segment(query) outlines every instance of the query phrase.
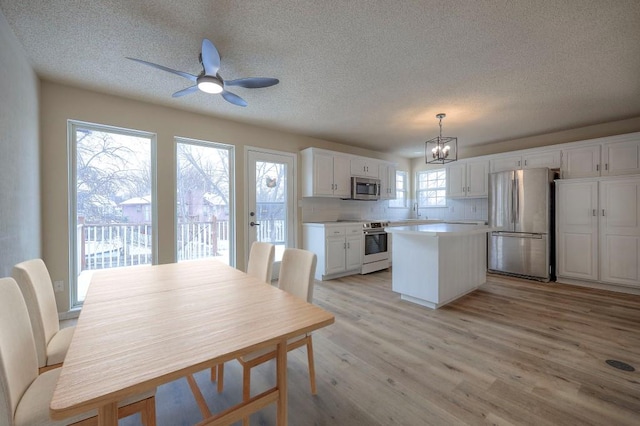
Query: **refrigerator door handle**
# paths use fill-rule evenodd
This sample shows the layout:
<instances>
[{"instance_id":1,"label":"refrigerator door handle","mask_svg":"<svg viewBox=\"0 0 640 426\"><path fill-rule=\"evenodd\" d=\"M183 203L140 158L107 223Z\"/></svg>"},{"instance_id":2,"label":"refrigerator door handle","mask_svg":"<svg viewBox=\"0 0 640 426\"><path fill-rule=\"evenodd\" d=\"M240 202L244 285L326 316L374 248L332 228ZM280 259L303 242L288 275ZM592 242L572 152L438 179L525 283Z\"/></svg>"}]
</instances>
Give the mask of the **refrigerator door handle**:
<instances>
[{"instance_id":1,"label":"refrigerator door handle","mask_svg":"<svg viewBox=\"0 0 640 426\"><path fill-rule=\"evenodd\" d=\"M516 180L515 175L511 182L511 222L515 225L516 221L517 223L516 217L516 213L517 191Z\"/></svg>"},{"instance_id":2,"label":"refrigerator door handle","mask_svg":"<svg viewBox=\"0 0 640 426\"><path fill-rule=\"evenodd\" d=\"M515 190L515 196L514 200L515 208L515 213L513 216L513 223L520 223L520 182L518 179L518 172L514 173L514 181L513 186Z\"/></svg>"},{"instance_id":3,"label":"refrigerator door handle","mask_svg":"<svg viewBox=\"0 0 640 426\"><path fill-rule=\"evenodd\" d=\"M542 239L543 235L545 235L546 234L526 233L517 233L509 232L497 231L493 231L491 234L492 236L501 237L527 238L534 239Z\"/></svg>"}]
</instances>

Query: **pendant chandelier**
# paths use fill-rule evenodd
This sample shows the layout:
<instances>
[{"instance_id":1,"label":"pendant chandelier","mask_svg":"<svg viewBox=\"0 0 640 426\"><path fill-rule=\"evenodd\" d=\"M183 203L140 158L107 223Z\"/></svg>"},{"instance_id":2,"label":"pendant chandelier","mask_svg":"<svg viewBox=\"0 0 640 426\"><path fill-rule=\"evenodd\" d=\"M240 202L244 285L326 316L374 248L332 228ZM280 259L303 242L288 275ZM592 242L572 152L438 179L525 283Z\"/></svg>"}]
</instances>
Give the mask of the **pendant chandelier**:
<instances>
[{"instance_id":1,"label":"pendant chandelier","mask_svg":"<svg viewBox=\"0 0 640 426\"><path fill-rule=\"evenodd\" d=\"M442 137L442 119L446 117L445 113L440 113L435 116L439 119L440 135L425 142L425 160L427 164L444 164L457 160L457 137Z\"/></svg>"}]
</instances>

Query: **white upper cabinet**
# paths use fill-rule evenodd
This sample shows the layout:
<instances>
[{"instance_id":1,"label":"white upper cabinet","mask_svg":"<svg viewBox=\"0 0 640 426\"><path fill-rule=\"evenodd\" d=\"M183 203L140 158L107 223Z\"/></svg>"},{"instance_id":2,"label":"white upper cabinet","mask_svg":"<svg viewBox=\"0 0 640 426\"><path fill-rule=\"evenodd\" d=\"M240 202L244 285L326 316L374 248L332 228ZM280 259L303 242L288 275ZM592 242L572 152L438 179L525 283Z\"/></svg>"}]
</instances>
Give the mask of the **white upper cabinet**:
<instances>
[{"instance_id":1,"label":"white upper cabinet","mask_svg":"<svg viewBox=\"0 0 640 426\"><path fill-rule=\"evenodd\" d=\"M640 138L636 140L603 144L602 149L602 161L603 165L601 169L602 176L609 175L615 175L636 174L640 173Z\"/></svg>"},{"instance_id":2,"label":"white upper cabinet","mask_svg":"<svg viewBox=\"0 0 640 426\"><path fill-rule=\"evenodd\" d=\"M358 176L375 178L379 178L379 170L378 168L379 162L372 159L362 157L360 158L351 158L351 176Z\"/></svg>"},{"instance_id":3,"label":"white upper cabinet","mask_svg":"<svg viewBox=\"0 0 640 426\"><path fill-rule=\"evenodd\" d=\"M561 165L561 150L556 148L541 148L531 152L525 152L517 155L499 156L490 160L490 169L492 173L496 172L512 170L536 168L542 168L546 167L552 169L559 169Z\"/></svg>"},{"instance_id":4,"label":"white upper cabinet","mask_svg":"<svg viewBox=\"0 0 640 426\"><path fill-rule=\"evenodd\" d=\"M562 178L573 178L607 176L615 176L631 174L640 174L640 133L629 134L598 139L599 143L586 145L580 144L563 149Z\"/></svg>"},{"instance_id":5,"label":"white upper cabinet","mask_svg":"<svg viewBox=\"0 0 640 426\"><path fill-rule=\"evenodd\" d=\"M351 196L350 181L350 157L339 155L330 151L326 151L309 148L301 152L303 166L302 179L303 196L309 196L347 198Z\"/></svg>"},{"instance_id":6,"label":"white upper cabinet","mask_svg":"<svg viewBox=\"0 0 640 426\"><path fill-rule=\"evenodd\" d=\"M447 197L452 198L474 197L479 198L488 196L488 172L489 164L488 160L471 160L467 161L461 161L453 163L447 167Z\"/></svg>"},{"instance_id":7,"label":"white upper cabinet","mask_svg":"<svg viewBox=\"0 0 640 426\"><path fill-rule=\"evenodd\" d=\"M600 175L600 145L593 145L591 146L579 146L563 150L562 178L596 177Z\"/></svg>"},{"instance_id":8,"label":"white upper cabinet","mask_svg":"<svg viewBox=\"0 0 640 426\"><path fill-rule=\"evenodd\" d=\"M537 152L532 152L523 154L521 164L523 169L538 168L542 168L546 167L552 169L559 169L561 166L561 149L544 149Z\"/></svg>"},{"instance_id":9,"label":"white upper cabinet","mask_svg":"<svg viewBox=\"0 0 640 426\"><path fill-rule=\"evenodd\" d=\"M509 156L502 156L490 159L490 169L491 173L512 170L516 170L521 168L522 159L522 155L513 155Z\"/></svg>"},{"instance_id":10,"label":"white upper cabinet","mask_svg":"<svg viewBox=\"0 0 640 426\"><path fill-rule=\"evenodd\" d=\"M396 166L392 164L388 163L383 163L379 165L379 177L381 181L381 185L380 198L384 200L392 199L396 199Z\"/></svg>"}]
</instances>

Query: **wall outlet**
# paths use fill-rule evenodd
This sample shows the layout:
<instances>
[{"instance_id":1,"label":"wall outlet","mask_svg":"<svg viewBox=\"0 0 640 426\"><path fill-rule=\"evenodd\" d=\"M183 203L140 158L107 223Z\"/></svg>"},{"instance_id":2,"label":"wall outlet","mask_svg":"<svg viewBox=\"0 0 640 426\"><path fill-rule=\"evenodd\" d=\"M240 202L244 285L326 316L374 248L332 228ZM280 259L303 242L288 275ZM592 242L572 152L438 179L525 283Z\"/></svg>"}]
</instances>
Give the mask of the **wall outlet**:
<instances>
[{"instance_id":1,"label":"wall outlet","mask_svg":"<svg viewBox=\"0 0 640 426\"><path fill-rule=\"evenodd\" d=\"M64 290L64 281L60 280L61 281L55 281L53 282L54 292L63 292Z\"/></svg>"}]
</instances>

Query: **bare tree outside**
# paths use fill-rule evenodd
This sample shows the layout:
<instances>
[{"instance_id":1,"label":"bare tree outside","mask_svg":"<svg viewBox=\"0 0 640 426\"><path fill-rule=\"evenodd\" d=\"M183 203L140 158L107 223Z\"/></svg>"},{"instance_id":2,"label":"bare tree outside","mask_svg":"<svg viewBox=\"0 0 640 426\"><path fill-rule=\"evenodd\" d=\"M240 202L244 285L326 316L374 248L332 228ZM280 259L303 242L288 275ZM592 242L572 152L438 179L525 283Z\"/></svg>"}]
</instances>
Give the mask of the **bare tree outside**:
<instances>
[{"instance_id":1,"label":"bare tree outside","mask_svg":"<svg viewBox=\"0 0 640 426\"><path fill-rule=\"evenodd\" d=\"M230 221L231 217L230 202L231 157L232 147L225 145L178 139L177 148L177 215L178 227L177 244L178 260L184 260L205 257L216 257L230 264Z\"/></svg>"},{"instance_id":2,"label":"bare tree outside","mask_svg":"<svg viewBox=\"0 0 640 426\"><path fill-rule=\"evenodd\" d=\"M76 288L74 304L83 302L92 270L151 263L153 259L152 188L151 139L150 135L129 131L119 131L98 126L88 126L72 123L74 142L73 148L75 163L73 190L75 194L75 228L72 236L76 253L73 260L77 273Z\"/></svg>"}]
</instances>

